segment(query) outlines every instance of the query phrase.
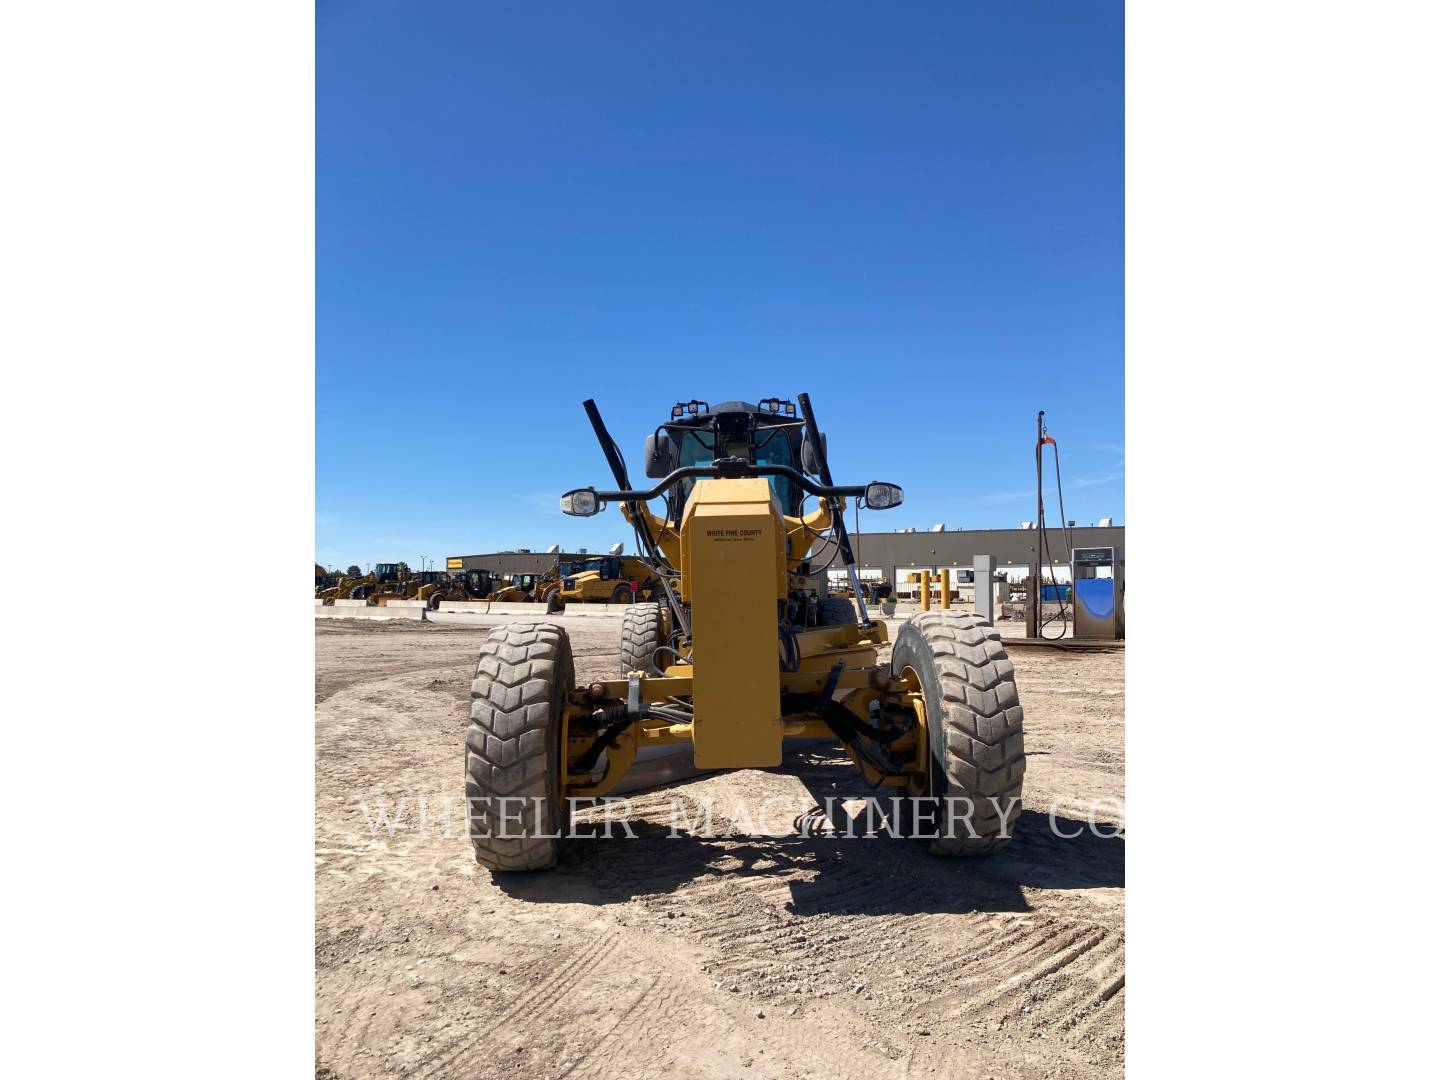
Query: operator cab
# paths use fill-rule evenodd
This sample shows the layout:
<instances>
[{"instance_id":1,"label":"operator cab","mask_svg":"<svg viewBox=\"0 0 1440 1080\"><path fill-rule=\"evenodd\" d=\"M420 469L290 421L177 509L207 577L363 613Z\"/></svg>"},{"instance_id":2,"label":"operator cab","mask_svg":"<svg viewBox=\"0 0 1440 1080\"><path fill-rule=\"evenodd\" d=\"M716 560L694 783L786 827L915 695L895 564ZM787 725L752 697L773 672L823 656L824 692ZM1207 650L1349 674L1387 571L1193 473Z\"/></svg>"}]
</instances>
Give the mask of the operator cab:
<instances>
[{"instance_id":1,"label":"operator cab","mask_svg":"<svg viewBox=\"0 0 1440 1080\"><path fill-rule=\"evenodd\" d=\"M568 568L565 572L566 578L572 578L581 573L592 571L598 572L601 580L613 580L620 577L620 557L607 555L574 561L568 564Z\"/></svg>"},{"instance_id":2,"label":"operator cab","mask_svg":"<svg viewBox=\"0 0 1440 1080\"><path fill-rule=\"evenodd\" d=\"M375 578L377 582L396 581L402 573L408 572L408 565L404 563L386 563L375 565Z\"/></svg>"},{"instance_id":3,"label":"operator cab","mask_svg":"<svg viewBox=\"0 0 1440 1080\"><path fill-rule=\"evenodd\" d=\"M726 401L713 408L703 400L675 404L670 422L664 423L646 441L646 474L651 477L663 477L675 469L690 466L708 466L719 459L732 458L754 465L779 465L813 474L817 471L806 440L804 421L797 416L794 402L771 397L756 404L740 401ZM800 516L805 493L787 476L767 477L785 515ZM668 517L678 522L697 480L687 476L667 495Z\"/></svg>"},{"instance_id":4,"label":"operator cab","mask_svg":"<svg viewBox=\"0 0 1440 1080\"><path fill-rule=\"evenodd\" d=\"M473 596L483 598L491 592L495 578L488 570L480 568L472 568L465 571L464 580L466 590Z\"/></svg>"}]
</instances>

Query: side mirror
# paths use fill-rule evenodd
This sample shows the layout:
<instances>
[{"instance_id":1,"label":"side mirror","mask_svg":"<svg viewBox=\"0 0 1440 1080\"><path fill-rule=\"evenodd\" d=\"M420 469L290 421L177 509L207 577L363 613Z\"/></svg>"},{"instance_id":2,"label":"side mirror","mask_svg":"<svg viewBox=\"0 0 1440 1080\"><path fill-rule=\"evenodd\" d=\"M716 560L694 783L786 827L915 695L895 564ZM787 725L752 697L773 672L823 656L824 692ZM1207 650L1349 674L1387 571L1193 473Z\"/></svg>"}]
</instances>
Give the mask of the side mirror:
<instances>
[{"instance_id":1,"label":"side mirror","mask_svg":"<svg viewBox=\"0 0 1440 1080\"><path fill-rule=\"evenodd\" d=\"M646 476L652 478L663 478L676 468L677 454L675 444L668 434L662 431L647 436L645 447L645 468Z\"/></svg>"},{"instance_id":2,"label":"side mirror","mask_svg":"<svg viewBox=\"0 0 1440 1080\"><path fill-rule=\"evenodd\" d=\"M801 453L801 462L803 470L806 474L813 476L820 476L820 458L816 455L814 446L811 442L807 431L802 434ZM822 455L828 457L828 439L823 431L820 435L820 448Z\"/></svg>"},{"instance_id":3,"label":"side mirror","mask_svg":"<svg viewBox=\"0 0 1440 1080\"><path fill-rule=\"evenodd\" d=\"M560 502L560 507L563 513L571 516L588 517L599 513L603 506L593 488L573 490L562 496Z\"/></svg>"},{"instance_id":4,"label":"side mirror","mask_svg":"<svg viewBox=\"0 0 1440 1080\"><path fill-rule=\"evenodd\" d=\"M903 502L903 489L897 485L880 482L872 482L867 485L864 498L867 509L878 510L890 509L899 505Z\"/></svg>"}]
</instances>

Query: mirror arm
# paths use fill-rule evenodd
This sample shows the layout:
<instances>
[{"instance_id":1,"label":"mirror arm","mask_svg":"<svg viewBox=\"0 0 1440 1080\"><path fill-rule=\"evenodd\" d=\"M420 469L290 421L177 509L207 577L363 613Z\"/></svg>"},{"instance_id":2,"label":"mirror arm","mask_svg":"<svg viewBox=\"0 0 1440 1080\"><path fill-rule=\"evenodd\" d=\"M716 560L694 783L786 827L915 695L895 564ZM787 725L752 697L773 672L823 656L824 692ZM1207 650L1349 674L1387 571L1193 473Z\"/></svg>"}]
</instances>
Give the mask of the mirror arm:
<instances>
[{"instance_id":1,"label":"mirror arm","mask_svg":"<svg viewBox=\"0 0 1440 1080\"><path fill-rule=\"evenodd\" d=\"M831 508L834 513L832 526L839 548L840 554L845 564L858 611L859 621L863 626L870 624L851 543L845 526L843 510L831 500ZM820 478L827 487L832 486L832 479L824 446L822 442L808 393L802 392L797 396L807 435L814 448L815 459L819 468ZM863 497L863 486L858 496Z\"/></svg>"},{"instance_id":2,"label":"mirror arm","mask_svg":"<svg viewBox=\"0 0 1440 1080\"><path fill-rule=\"evenodd\" d=\"M817 484L799 471L787 466L769 465L713 466L685 466L674 471L649 490L632 490L624 489L596 492L598 498L607 502L642 502L659 497L683 478L725 478L782 476L790 479L809 494L830 499L863 497L867 485L839 485Z\"/></svg>"}]
</instances>

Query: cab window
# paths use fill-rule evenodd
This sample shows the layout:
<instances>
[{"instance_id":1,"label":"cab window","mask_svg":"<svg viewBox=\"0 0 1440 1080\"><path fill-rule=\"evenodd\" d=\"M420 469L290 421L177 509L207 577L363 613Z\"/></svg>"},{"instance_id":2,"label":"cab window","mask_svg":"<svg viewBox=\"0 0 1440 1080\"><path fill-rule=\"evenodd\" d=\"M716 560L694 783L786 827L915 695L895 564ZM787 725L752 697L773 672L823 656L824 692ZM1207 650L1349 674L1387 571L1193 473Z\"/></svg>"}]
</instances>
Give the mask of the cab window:
<instances>
[{"instance_id":1,"label":"cab window","mask_svg":"<svg viewBox=\"0 0 1440 1080\"><path fill-rule=\"evenodd\" d=\"M777 465L794 467L790 441L783 429L773 428L767 431L763 429L756 434L755 464ZM796 513L798 509L794 500L795 493L793 483L788 477L768 477L772 489L776 494L783 512L789 514Z\"/></svg>"},{"instance_id":2,"label":"cab window","mask_svg":"<svg viewBox=\"0 0 1440 1080\"><path fill-rule=\"evenodd\" d=\"M752 459L754 464L768 464L795 467L790 439L782 428L762 429L756 435L756 446L753 456L747 447L738 443L722 445L717 452L714 442L716 435L707 431L686 431L680 439L679 466L708 465L718 457L734 455ZM784 477L768 477L769 482L778 499L783 512L792 515L798 511L795 488L791 480ZM695 478L686 478L680 481L678 514L694 489Z\"/></svg>"}]
</instances>

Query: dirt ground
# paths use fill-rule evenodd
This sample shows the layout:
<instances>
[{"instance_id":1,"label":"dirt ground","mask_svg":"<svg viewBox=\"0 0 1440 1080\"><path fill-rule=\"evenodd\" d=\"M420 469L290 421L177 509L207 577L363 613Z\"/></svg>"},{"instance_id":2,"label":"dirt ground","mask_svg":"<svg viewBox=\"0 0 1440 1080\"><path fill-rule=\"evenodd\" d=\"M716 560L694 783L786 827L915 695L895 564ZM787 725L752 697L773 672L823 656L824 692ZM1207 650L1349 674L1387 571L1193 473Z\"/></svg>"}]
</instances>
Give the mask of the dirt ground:
<instances>
[{"instance_id":1,"label":"dirt ground","mask_svg":"<svg viewBox=\"0 0 1440 1080\"><path fill-rule=\"evenodd\" d=\"M1021 826L1008 850L984 860L936 859L919 842L801 835L798 828L824 795L861 798L867 790L843 755L813 746L788 753L784 769L712 775L629 796L630 838L575 841L560 867L543 875L494 878L474 864L460 800L468 690L475 654L490 627L338 621L316 623L316 926L317 1076L326 1077L685 1078L1120 1077L1124 1069L1124 839L1111 834L1123 817L1123 651L1076 654L1029 648L1011 649L1025 719L1029 761ZM606 619L569 619L579 679L609 676L618 664L618 622ZM670 835L676 803L695 821L709 799L716 830L749 834L707 839ZM756 823L753 808L768 798L771 811Z\"/></svg>"}]
</instances>

